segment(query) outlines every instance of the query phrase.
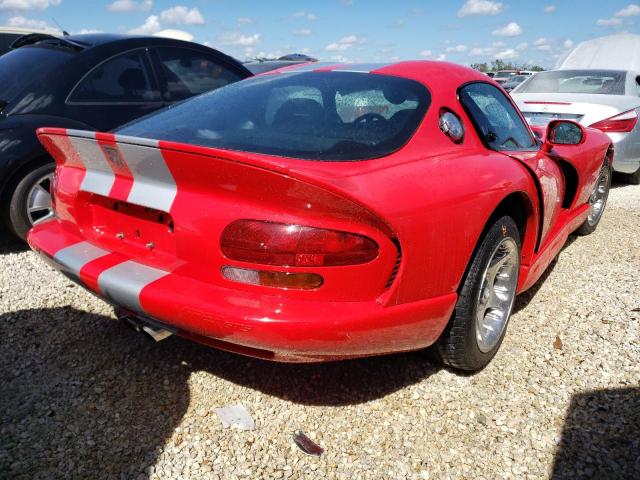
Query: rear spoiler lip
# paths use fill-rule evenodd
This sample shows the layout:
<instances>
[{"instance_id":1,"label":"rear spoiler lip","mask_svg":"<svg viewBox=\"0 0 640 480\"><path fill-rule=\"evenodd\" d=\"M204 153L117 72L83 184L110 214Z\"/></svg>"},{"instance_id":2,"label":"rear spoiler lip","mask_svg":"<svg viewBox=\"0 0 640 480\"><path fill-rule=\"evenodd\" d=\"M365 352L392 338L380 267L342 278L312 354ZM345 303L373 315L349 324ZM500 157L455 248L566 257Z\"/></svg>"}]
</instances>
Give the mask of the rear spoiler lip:
<instances>
[{"instance_id":1,"label":"rear spoiler lip","mask_svg":"<svg viewBox=\"0 0 640 480\"><path fill-rule=\"evenodd\" d=\"M304 163L318 163L302 160L271 156L250 152L234 151L174 142L119 135L111 133L69 129L54 127L41 127L36 130L37 136L50 135L67 136L110 141L200 155L245 165L286 175L334 194L350 201L369 212L377 221L378 227L390 237L396 238L395 228L388 221L384 215L353 195L348 189L339 187L338 182L331 181L341 177L336 175L326 175L319 176L316 170L304 170ZM296 162L296 165L286 165L288 161Z\"/></svg>"}]
</instances>

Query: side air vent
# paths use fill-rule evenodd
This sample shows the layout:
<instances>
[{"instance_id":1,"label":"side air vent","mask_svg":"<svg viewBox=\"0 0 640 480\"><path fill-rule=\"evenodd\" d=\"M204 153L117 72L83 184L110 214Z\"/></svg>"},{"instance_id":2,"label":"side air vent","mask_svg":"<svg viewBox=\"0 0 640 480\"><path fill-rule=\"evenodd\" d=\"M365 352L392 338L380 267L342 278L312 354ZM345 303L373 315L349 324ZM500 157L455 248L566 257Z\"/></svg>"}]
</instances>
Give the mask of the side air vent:
<instances>
[{"instance_id":1,"label":"side air vent","mask_svg":"<svg viewBox=\"0 0 640 480\"><path fill-rule=\"evenodd\" d=\"M395 245L397 250L397 258L393 268L390 276L385 286L386 289L390 288L395 280L397 276L401 263L402 259L402 255L399 243L396 239L392 239Z\"/></svg>"}]
</instances>

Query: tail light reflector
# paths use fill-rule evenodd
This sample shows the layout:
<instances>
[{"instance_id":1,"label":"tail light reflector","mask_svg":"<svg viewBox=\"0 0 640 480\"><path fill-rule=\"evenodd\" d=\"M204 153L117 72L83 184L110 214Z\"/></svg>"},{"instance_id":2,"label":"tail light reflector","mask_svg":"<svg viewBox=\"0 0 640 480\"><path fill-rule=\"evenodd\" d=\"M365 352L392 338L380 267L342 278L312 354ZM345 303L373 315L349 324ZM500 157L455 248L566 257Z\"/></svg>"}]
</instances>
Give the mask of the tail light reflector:
<instances>
[{"instance_id":1,"label":"tail light reflector","mask_svg":"<svg viewBox=\"0 0 640 480\"><path fill-rule=\"evenodd\" d=\"M227 226L223 232L221 240L221 248L225 256L234 260L252 263L286 266L308 267L353 265L369 262L378 256L378 245L371 239L361 235L340 231L303 226L250 220L239 220Z\"/></svg>"},{"instance_id":2,"label":"tail light reflector","mask_svg":"<svg viewBox=\"0 0 640 480\"><path fill-rule=\"evenodd\" d=\"M635 110L630 110L628 111L590 125L593 128L599 129L604 132L629 132L633 130L638 120L638 116Z\"/></svg>"},{"instance_id":3,"label":"tail light reflector","mask_svg":"<svg viewBox=\"0 0 640 480\"><path fill-rule=\"evenodd\" d=\"M319 275L311 273L297 273L281 272L263 271L227 266L222 267L222 274L225 279L241 283L289 289L297 289L306 290L319 288L323 283L323 278Z\"/></svg>"}]
</instances>

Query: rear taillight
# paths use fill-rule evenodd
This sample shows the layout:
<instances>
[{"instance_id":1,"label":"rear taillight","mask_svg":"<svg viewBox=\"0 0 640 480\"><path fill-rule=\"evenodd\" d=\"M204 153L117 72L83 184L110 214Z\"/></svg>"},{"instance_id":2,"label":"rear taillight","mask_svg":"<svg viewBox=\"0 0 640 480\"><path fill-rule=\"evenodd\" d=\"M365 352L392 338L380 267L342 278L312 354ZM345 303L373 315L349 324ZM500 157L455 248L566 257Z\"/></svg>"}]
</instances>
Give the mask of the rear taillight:
<instances>
[{"instance_id":1,"label":"rear taillight","mask_svg":"<svg viewBox=\"0 0 640 480\"><path fill-rule=\"evenodd\" d=\"M638 120L638 116L635 110L630 110L625 112L590 125L590 127L606 132L629 132L633 130Z\"/></svg>"},{"instance_id":2,"label":"rear taillight","mask_svg":"<svg viewBox=\"0 0 640 480\"><path fill-rule=\"evenodd\" d=\"M226 227L221 237L221 250L228 259L251 263L284 266L309 267L354 265L369 262L378 256L378 245L371 239L361 235L340 231L303 226L250 220L239 220Z\"/></svg>"},{"instance_id":3,"label":"rear taillight","mask_svg":"<svg viewBox=\"0 0 640 480\"><path fill-rule=\"evenodd\" d=\"M266 271L224 266L222 269L222 275L226 280L247 284L288 289L307 290L319 288L323 283L323 278L319 275L312 273L295 273Z\"/></svg>"}]
</instances>

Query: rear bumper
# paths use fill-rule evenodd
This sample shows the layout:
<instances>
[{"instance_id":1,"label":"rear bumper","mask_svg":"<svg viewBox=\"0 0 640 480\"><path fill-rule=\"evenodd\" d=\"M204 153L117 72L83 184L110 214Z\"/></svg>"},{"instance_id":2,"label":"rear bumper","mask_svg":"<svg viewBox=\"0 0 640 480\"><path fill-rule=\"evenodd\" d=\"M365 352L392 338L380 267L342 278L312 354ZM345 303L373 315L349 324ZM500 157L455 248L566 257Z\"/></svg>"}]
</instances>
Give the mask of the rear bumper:
<instances>
[{"instance_id":1,"label":"rear bumper","mask_svg":"<svg viewBox=\"0 0 640 480\"><path fill-rule=\"evenodd\" d=\"M282 361L317 361L373 355L424 348L437 340L449 320L456 301L456 293L407 304L386 307L375 301L361 302L323 302L293 299L275 295L260 295L224 288L144 265L121 255L109 252L85 241L74 228L53 220L36 226L29 234L28 241L31 247L67 276L111 303L139 315L149 317L174 328L183 336L215 347L253 356Z\"/></svg>"}]
</instances>

